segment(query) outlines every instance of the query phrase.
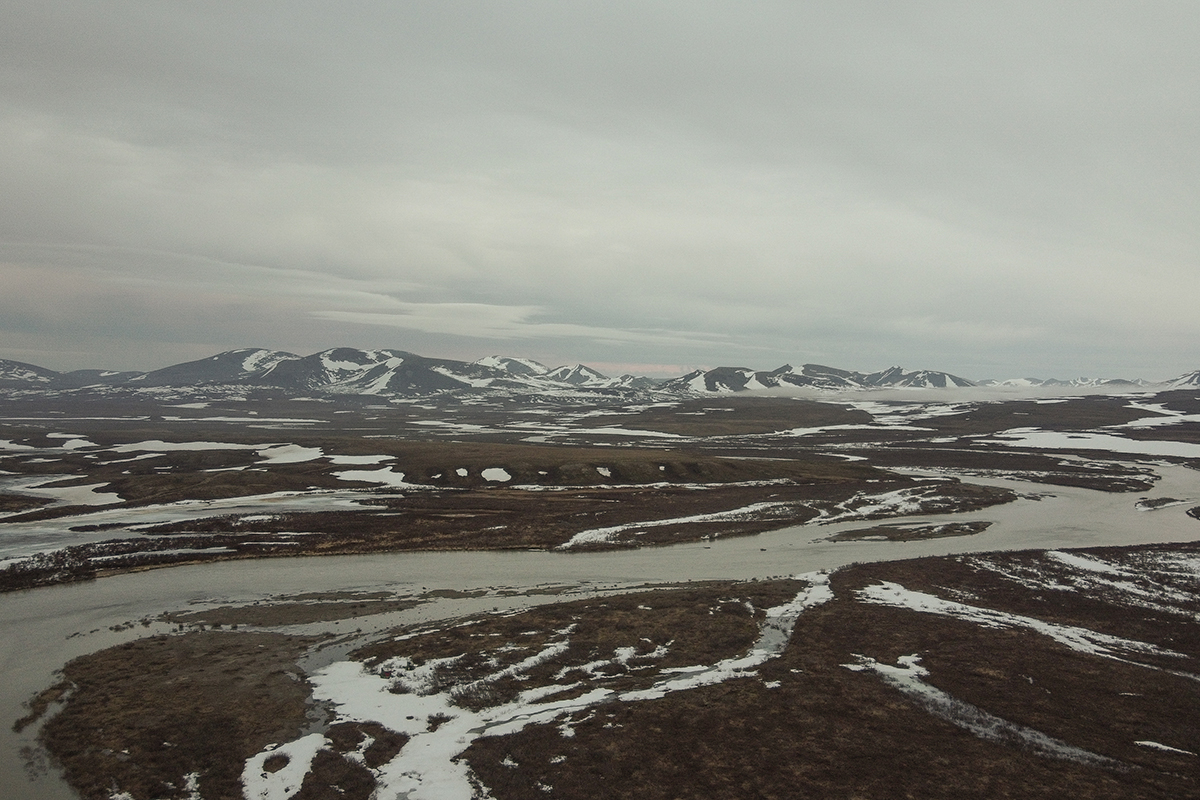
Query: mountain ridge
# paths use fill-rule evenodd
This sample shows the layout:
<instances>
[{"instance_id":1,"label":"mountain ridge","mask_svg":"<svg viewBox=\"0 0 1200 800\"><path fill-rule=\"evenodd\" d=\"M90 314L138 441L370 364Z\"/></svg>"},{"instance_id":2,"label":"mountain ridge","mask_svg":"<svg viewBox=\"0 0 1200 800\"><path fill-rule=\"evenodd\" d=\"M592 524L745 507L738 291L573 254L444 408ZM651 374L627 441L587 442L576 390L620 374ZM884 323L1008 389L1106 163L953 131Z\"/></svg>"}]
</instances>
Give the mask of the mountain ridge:
<instances>
[{"instance_id":1,"label":"mountain ridge","mask_svg":"<svg viewBox=\"0 0 1200 800\"><path fill-rule=\"evenodd\" d=\"M834 392L891 389L948 389L974 387L1017 388L1099 388L1116 389L1200 387L1200 369L1161 383L1120 379L1020 379L972 381L950 373L932 370L906 371L898 366L868 373L809 363L797 368L788 363L771 371L729 366L694 371L675 378L656 379L628 374L613 378L581 363L552 368L531 359L492 355L471 362L434 358L396 349L363 350L339 346L305 356L261 348L240 348L146 372L124 372L90 369L60 372L24 362L0 359L0 389L65 390L104 387L124 390L227 386L281 390L292 393L413 396L462 391L628 393L684 395L727 394L795 388Z\"/></svg>"}]
</instances>

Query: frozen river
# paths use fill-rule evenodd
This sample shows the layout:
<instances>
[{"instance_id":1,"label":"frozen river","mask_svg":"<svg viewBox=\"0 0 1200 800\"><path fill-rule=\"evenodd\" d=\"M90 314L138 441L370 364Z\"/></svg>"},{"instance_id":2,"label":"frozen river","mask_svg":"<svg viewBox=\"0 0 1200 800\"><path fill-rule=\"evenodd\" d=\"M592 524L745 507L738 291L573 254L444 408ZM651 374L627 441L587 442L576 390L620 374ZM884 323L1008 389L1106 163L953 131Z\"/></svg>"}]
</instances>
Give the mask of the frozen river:
<instances>
[{"instance_id":1,"label":"frozen river","mask_svg":"<svg viewBox=\"0 0 1200 800\"><path fill-rule=\"evenodd\" d=\"M657 548L597 553L515 552L463 552L407 553L239 561L171 568L111 577L94 582L0 595L0 785L9 800L66 800L74 795L52 776L31 777L21 750L31 744L30 734L14 735L10 724L24 713L22 702L54 681L52 673L73 657L167 629L159 623L113 632L110 627L196 604L224 604L304 592L384 589L401 594L420 594L428 588L525 590L548 585L576 587L579 591L606 591L645 584L714 579L743 579L794 574L859 562L1006 549L1060 548L1190 541L1200 538L1200 522L1185 515L1186 508L1200 504L1200 473L1181 466L1157 466L1162 478L1149 493L1115 494L1002 479L968 478L972 482L1009 487L1023 495L1014 503L962 514L903 518L907 521L989 521L994 524L981 534L921 542L827 542L823 538L842 530L867 527L862 521L794 527L760 535ZM492 596L469 599L440 599L378 619L355 619L354 627L385 626L451 617L479 611L554 601L554 595ZM1189 502L1148 512L1134 505L1142 497L1178 498ZM333 622L322 627L337 632Z\"/></svg>"}]
</instances>

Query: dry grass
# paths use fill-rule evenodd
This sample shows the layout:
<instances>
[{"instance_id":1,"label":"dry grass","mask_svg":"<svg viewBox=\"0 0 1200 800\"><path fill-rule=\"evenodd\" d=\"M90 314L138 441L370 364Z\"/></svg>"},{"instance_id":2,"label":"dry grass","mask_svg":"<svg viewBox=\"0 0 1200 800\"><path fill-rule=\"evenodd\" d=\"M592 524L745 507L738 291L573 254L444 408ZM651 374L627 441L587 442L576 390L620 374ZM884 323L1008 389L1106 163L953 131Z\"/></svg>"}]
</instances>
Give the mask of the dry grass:
<instances>
[{"instance_id":1,"label":"dry grass","mask_svg":"<svg viewBox=\"0 0 1200 800\"><path fill-rule=\"evenodd\" d=\"M891 541L909 541L973 535L982 532L991 526L992 522L980 521L981 522L951 523L936 525L920 524L922 525L902 524L878 525L866 528L843 531L828 537L828 541L854 541L868 539L877 539Z\"/></svg>"},{"instance_id":2,"label":"dry grass","mask_svg":"<svg viewBox=\"0 0 1200 800\"><path fill-rule=\"evenodd\" d=\"M62 672L72 691L64 709L45 724L39 738L62 766L68 783L86 800L109 800L114 783L140 800L184 797L184 775L198 773L203 798L240 798L242 762L270 743L296 738L306 721L308 690L294 661L315 640L271 634L206 632L136 641L71 661Z\"/></svg>"},{"instance_id":3,"label":"dry grass","mask_svg":"<svg viewBox=\"0 0 1200 800\"><path fill-rule=\"evenodd\" d=\"M866 424L872 420L867 412L847 409L843 406L785 397L719 397L685 401L668 407L654 407L632 415L605 418L606 422L618 424L628 428L650 430L695 437L728 436L767 433L792 429L845 424Z\"/></svg>"},{"instance_id":4,"label":"dry grass","mask_svg":"<svg viewBox=\"0 0 1200 800\"><path fill-rule=\"evenodd\" d=\"M1037 568L1050 586L1066 583L1066 566L1037 552L987 555L999 571L981 568L979 557L949 557L848 567L831 577L835 599L802 613L788 648L752 677L670 694L658 700L610 703L570 717L571 738L555 723L529 726L518 734L478 739L463 756L495 800L555 797L732 798L1178 798L1200 797L1200 757L1136 745L1143 739L1194 752L1200 737L1200 690L1187 673L1200 672L1200 600L1180 601L1180 592L1200 593L1195 577L1163 573L1180 613L1137 611L1098 589L1079 592L1025 586L1005 576ZM42 737L85 797L105 797L112 780L139 800L181 797L178 779L200 769L204 797L222 798L242 760L297 720L304 685L285 677L299 642L257 634L209 633L145 640L71 662L65 675L75 688L60 715L47 724ZM573 602L435 627L408 639L379 641L352 654L375 668L400 655L417 662L459 656L436 676L439 690L453 691L568 638L569 648L526 672L526 681L490 681L486 691L462 692L459 702L471 708L506 702L519 691L558 680L621 690L645 686L661 668L714 662L742 652L756 636L761 610L790 598L802 584L785 580L750 583L712 583ZM1001 629L858 601L856 591L884 580L949 599L1170 647L1184 657L1137 656L1157 669L1075 652L1027 629ZM1113 760L1107 767L1049 758L1010 742L986 741L933 714L871 673L845 669L865 656L889 664L915 653L929 672L927 682L972 706ZM332 745L319 755L299 797L369 797L374 781L368 770L400 751L404 739L379 728L347 723L328 730ZM1093 554L1134 567L1164 549L1200 556L1200 545L1096 549ZM581 667L630 646L645 654L660 644L667 653L586 671ZM379 743L359 762L366 735Z\"/></svg>"},{"instance_id":5,"label":"dry grass","mask_svg":"<svg viewBox=\"0 0 1200 800\"><path fill-rule=\"evenodd\" d=\"M574 736L565 739L554 725L532 726L515 735L477 740L466 753L470 764L497 800L544 797L548 785L554 797L729 798L758 797L787 798L1183 798L1200 796L1200 758L1135 746L1142 739L1195 751L1200 735L1200 693L1190 678L1076 653L1032 632L987 630L973 624L854 602L854 589L885 579L937 594L971 594L976 604L1016 611L1058 610L1052 618L1153 641L1167 641L1190 656L1174 667L1195 671L1200 650L1196 623L1186 618L1146 621L1120 607L1085 598L1065 607L974 569L957 558L852 567L835 575L836 600L803 614L785 655L760 669L762 680L744 679L636 704L614 704L573 724ZM1105 768L1043 757L1017 746L983 740L929 713L873 675L844 669L861 654L889 663L916 652L931 673L927 681L967 703L1116 760L1119 768Z\"/></svg>"}]
</instances>

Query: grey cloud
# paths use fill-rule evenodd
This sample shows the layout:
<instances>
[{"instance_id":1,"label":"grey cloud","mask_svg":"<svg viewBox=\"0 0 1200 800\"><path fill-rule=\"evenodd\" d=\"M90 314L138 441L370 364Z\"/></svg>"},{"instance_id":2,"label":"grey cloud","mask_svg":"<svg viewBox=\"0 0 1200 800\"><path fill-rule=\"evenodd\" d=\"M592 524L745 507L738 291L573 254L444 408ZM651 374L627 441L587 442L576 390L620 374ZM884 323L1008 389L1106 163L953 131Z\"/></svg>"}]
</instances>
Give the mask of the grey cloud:
<instances>
[{"instance_id":1,"label":"grey cloud","mask_svg":"<svg viewBox=\"0 0 1200 800\"><path fill-rule=\"evenodd\" d=\"M462 358L520 345L525 355L622 363L776 363L822 359L865 370L900 362L975 375L1133 371L1161 377L1196 367L1197 219L1200 10L1184 2L1046 4L1008 1L981 6L946 3L372 3L335 8L323 3L14 3L0 34L0 274L5 283L0 356L45 352L48 367L72 366L118 352L146 367L209 347L402 346ZM489 324L460 324L469 307L492 310ZM90 355L82 339L107 340L122 343Z\"/></svg>"}]
</instances>

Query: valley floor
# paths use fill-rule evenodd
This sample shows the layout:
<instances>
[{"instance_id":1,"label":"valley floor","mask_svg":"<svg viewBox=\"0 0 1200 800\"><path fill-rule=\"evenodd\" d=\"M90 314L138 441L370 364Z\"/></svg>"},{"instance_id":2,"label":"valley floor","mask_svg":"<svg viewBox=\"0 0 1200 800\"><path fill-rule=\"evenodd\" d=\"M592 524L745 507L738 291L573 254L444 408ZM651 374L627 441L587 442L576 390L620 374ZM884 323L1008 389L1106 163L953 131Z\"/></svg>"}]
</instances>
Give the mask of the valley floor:
<instances>
[{"instance_id":1,"label":"valley floor","mask_svg":"<svg viewBox=\"0 0 1200 800\"><path fill-rule=\"evenodd\" d=\"M349 621L404 597L312 597L179 618L179 633L143 639L74 660L36 706L66 702L39 734L83 798L355 798L730 797L1065 797L1180 798L1200 796L1200 544L973 555L872 564L766 581L702 583L596 597L338 639L334 658L320 658L332 639L279 632L307 606Z\"/></svg>"},{"instance_id":2,"label":"valley floor","mask_svg":"<svg viewBox=\"0 0 1200 800\"><path fill-rule=\"evenodd\" d=\"M174 600L163 611L106 626L119 645L84 620L120 614L82 604L66 640L39 649L39 688L61 664L60 680L32 698L10 741L51 757L75 792L90 800L310 800L317 798L847 797L1200 798L1200 542L1200 483L1200 397L1184 392L962 402L931 399L728 397L649 403L434 398L399 401L231 396L122 399L84 394L0 399L0 592L0 603L25 610L9 631L36 643L41 595L68 604L101 586L163 574L143 570L201 564L199 582L266 557L410 552L381 564L351 558L386 575L236 602ZM505 558L559 570L502 589ZM467 551L487 581L438 574L437 562L464 569ZM337 560L293 559L296 581ZM609 557L606 587L586 571ZM3 653L14 676L23 656Z\"/></svg>"}]
</instances>

